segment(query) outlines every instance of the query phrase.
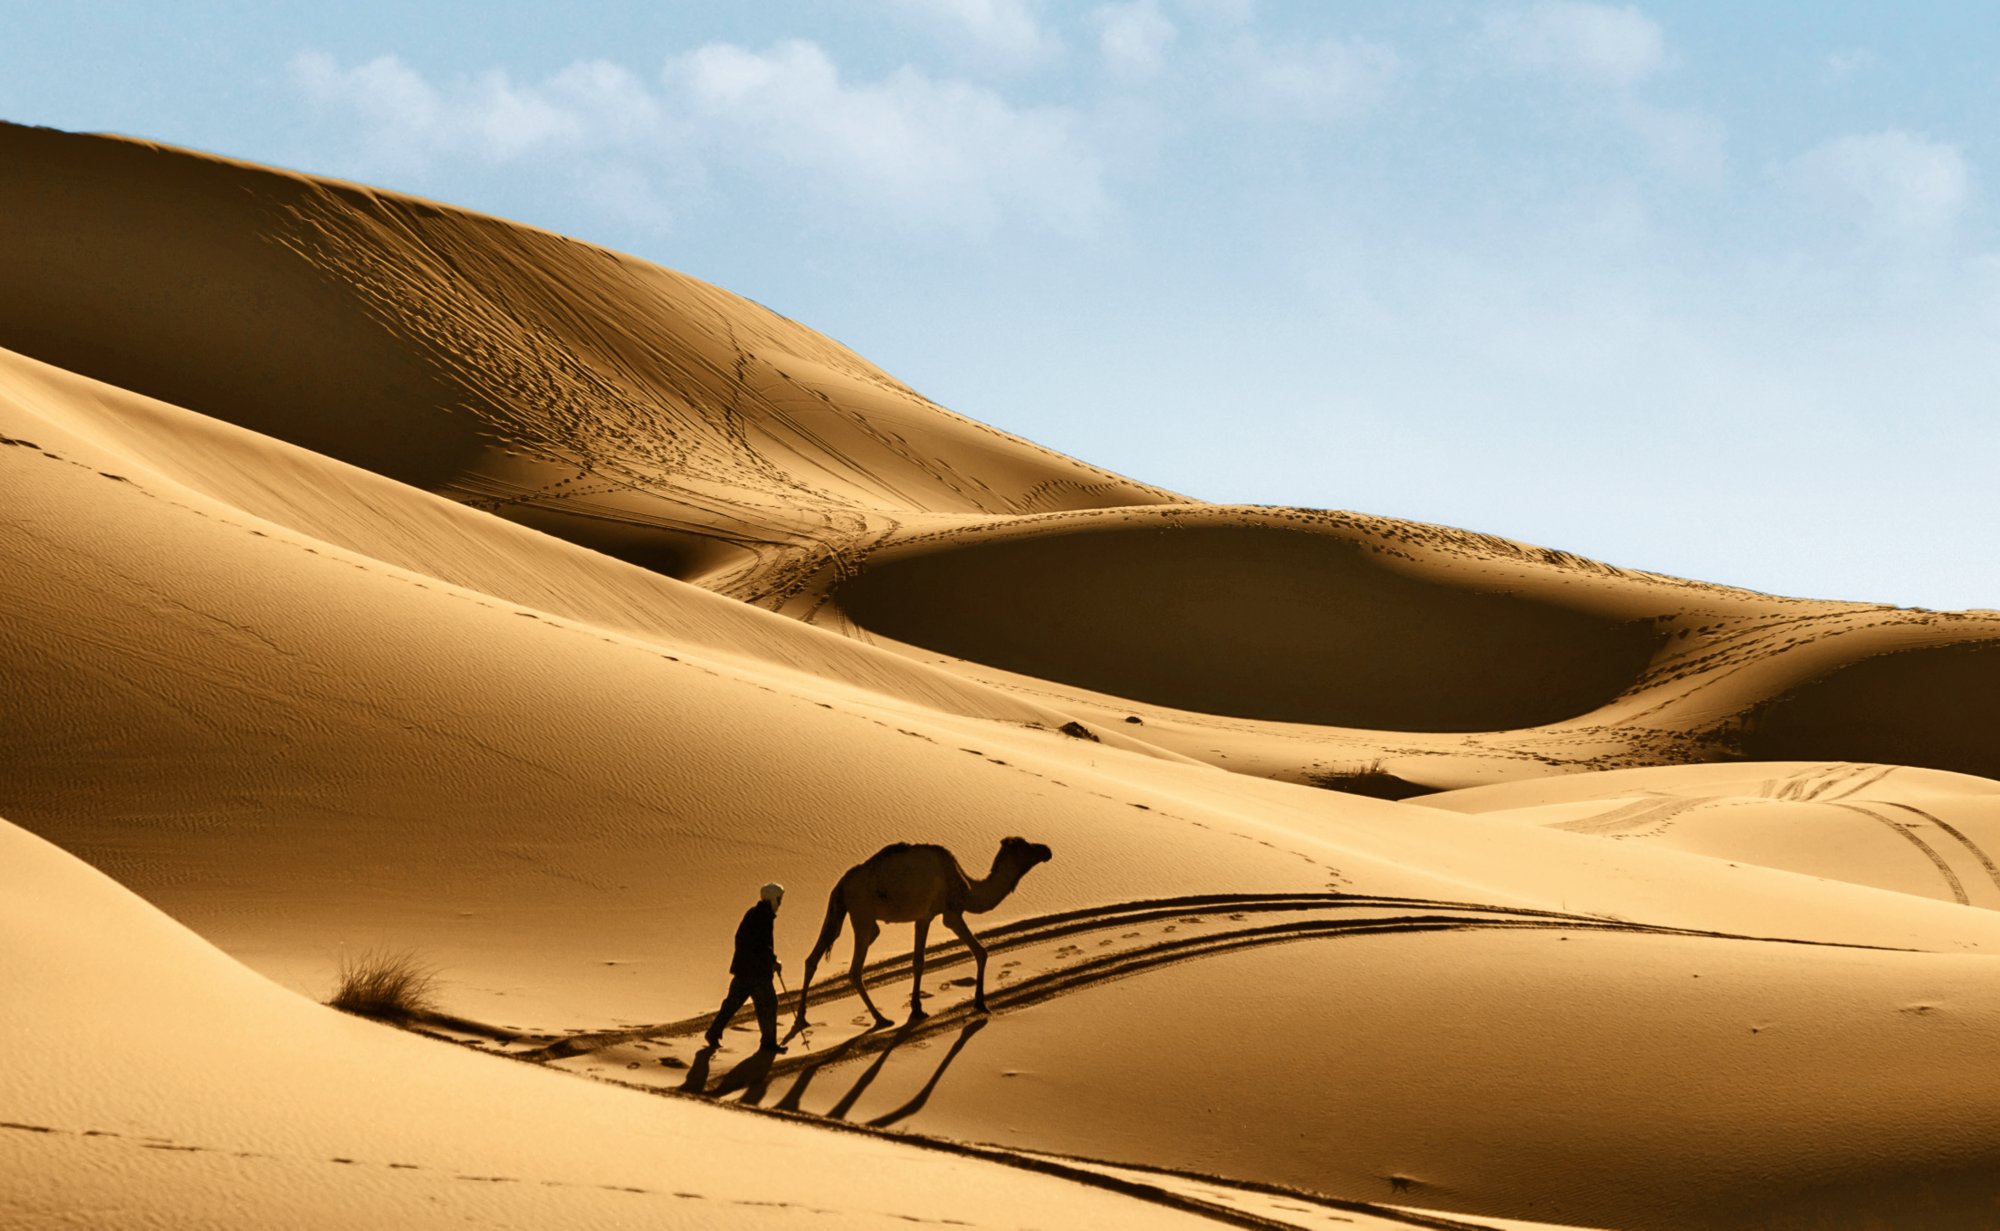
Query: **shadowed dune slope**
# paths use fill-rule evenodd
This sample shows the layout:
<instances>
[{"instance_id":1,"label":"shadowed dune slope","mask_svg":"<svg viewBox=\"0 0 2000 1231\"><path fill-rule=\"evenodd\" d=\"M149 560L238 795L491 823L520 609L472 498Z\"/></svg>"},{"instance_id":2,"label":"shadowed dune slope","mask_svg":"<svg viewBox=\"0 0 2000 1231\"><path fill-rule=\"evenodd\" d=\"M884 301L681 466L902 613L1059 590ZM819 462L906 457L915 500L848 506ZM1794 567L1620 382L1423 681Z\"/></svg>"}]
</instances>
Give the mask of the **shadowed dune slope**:
<instances>
[{"instance_id":1,"label":"shadowed dune slope","mask_svg":"<svg viewBox=\"0 0 2000 1231\"><path fill-rule=\"evenodd\" d=\"M1984 648L2000 644L2000 615L1785 598L1619 568L1492 536L1348 512L1201 504L910 523L825 565L774 609L864 638L979 681L1114 722L1137 717L1147 742L1241 771L1336 786L1382 774L1432 787L1636 765L1809 756L1923 764L1973 773L2000 772L1984 734L2000 726L1983 681Z\"/></svg>"},{"instance_id":2,"label":"shadowed dune slope","mask_svg":"<svg viewBox=\"0 0 2000 1231\"><path fill-rule=\"evenodd\" d=\"M1297 723L1414 731L1477 731L1539 725L1595 709L1627 687L1651 659L1658 637L1651 621L1624 621L1552 593L1505 592L1410 570L1356 542L1291 527L1192 523L1155 517L1126 521L1105 517L1063 520L1042 530L877 556L836 594L844 613L872 632L1009 670L1178 709Z\"/></svg>"},{"instance_id":3,"label":"shadowed dune slope","mask_svg":"<svg viewBox=\"0 0 2000 1231\"><path fill-rule=\"evenodd\" d=\"M0 124L0 217L0 345L465 500L673 575L689 576L727 565L774 568L787 549L862 527L877 509L1013 512L1162 501L1171 497L940 409L838 344L749 301L675 272L547 232L415 199L140 142Z\"/></svg>"},{"instance_id":4,"label":"shadowed dune slope","mask_svg":"<svg viewBox=\"0 0 2000 1231\"><path fill-rule=\"evenodd\" d=\"M1360 515L1214 509L1063 456L940 409L837 343L742 298L648 263L550 233L422 200L135 141L0 124L0 346L279 439L665 575L863 639L1056 710L1147 711L1156 747L1285 780L1341 782L1378 760L1412 783L1446 786L1561 770L1737 757L1842 757L1998 773L1980 646L2000 643L2000 617L1791 600L1635 573L1485 536ZM157 432L127 449L204 491L223 480ZM489 583L459 569L453 579L510 593L560 593L560 581ZM238 487L217 497L247 507L281 505Z\"/></svg>"},{"instance_id":5,"label":"shadowed dune slope","mask_svg":"<svg viewBox=\"0 0 2000 1231\"><path fill-rule=\"evenodd\" d=\"M1943 769L2000 778L2000 644L1988 641L1912 649L1872 656L1843 665L1782 694L1756 710L1747 725L1742 749L1755 760L1787 760L1807 757L1875 761Z\"/></svg>"}]
</instances>

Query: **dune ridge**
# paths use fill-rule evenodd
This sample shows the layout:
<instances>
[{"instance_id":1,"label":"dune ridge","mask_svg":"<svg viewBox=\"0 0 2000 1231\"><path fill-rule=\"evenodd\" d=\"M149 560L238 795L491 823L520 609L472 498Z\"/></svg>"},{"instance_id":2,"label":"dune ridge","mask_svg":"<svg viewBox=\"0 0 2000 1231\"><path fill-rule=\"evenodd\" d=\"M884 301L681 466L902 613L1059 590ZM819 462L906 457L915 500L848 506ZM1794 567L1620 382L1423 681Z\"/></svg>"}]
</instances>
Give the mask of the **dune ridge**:
<instances>
[{"instance_id":1,"label":"dune ridge","mask_svg":"<svg viewBox=\"0 0 2000 1231\"><path fill-rule=\"evenodd\" d=\"M1209 506L1087 466L941 409L834 342L745 299L628 256L449 206L146 143L4 125L0 150L19 169L0 201L14 225L0 252L0 346L317 451L668 575L936 663L993 686L1037 691L1055 705L1158 719L1147 736L1178 753L1292 781L1337 780L1375 762L1420 785L1458 787L1510 776L1668 762L1832 756L2000 774L1990 742L1951 735L1991 726L1982 647L2000 640L2000 614L1931 612L1773 597L1622 569L1491 536L1349 513ZM1151 649L1200 640L1245 646L1241 660L1204 674ZM993 579L1027 609L917 593ZM1176 597L1173 581L1228 565L1245 574ZM1384 659L1382 629L1415 633L1401 659ZM1586 652L1546 661L1550 640Z\"/></svg>"}]
</instances>

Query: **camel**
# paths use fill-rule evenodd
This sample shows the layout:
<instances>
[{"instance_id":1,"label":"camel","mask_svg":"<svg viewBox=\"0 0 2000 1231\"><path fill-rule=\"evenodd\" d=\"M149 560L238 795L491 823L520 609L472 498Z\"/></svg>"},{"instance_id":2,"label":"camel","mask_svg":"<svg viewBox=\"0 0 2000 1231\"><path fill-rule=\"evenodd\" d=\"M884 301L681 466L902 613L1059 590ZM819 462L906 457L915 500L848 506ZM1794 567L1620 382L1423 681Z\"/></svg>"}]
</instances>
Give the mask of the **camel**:
<instances>
[{"instance_id":1,"label":"camel","mask_svg":"<svg viewBox=\"0 0 2000 1231\"><path fill-rule=\"evenodd\" d=\"M841 931L843 918L851 918L856 939L849 978L880 1029L891 1024L870 999L861 977L867 954L884 921L914 923L914 971L910 1021L924 1018L921 987L927 934L933 918L942 915L946 926L972 951L976 964L974 1006L985 1013L984 984L987 951L972 934L963 915L991 911L1012 892L1031 868L1052 858L1051 848L1016 837L1004 838L987 877L972 881L948 849L938 845L893 843L844 873L831 892L820 935L806 961L794 1031L804 1028L810 987L818 963L828 954Z\"/></svg>"}]
</instances>

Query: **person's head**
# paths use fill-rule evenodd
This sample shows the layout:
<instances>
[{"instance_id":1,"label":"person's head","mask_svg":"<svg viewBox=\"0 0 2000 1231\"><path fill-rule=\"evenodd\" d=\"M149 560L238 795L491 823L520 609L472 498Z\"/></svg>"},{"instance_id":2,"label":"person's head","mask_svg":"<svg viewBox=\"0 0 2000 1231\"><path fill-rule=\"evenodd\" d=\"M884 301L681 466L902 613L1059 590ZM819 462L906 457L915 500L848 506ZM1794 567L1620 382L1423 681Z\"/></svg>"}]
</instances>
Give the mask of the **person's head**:
<instances>
[{"instance_id":1,"label":"person's head","mask_svg":"<svg viewBox=\"0 0 2000 1231\"><path fill-rule=\"evenodd\" d=\"M760 899L768 904L774 913L779 909L786 889L780 884L773 882L762 886L760 890Z\"/></svg>"}]
</instances>

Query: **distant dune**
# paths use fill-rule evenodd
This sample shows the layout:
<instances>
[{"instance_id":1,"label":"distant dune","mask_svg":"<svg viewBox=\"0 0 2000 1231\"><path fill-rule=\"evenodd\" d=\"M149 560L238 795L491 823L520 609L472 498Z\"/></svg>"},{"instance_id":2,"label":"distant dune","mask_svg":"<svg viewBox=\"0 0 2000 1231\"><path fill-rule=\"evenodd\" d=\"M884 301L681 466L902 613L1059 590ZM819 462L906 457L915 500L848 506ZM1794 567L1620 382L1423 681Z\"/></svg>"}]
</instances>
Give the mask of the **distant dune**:
<instances>
[{"instance_id":1,"label":"distant dune","mask_svg":"<svg viewBox=\"0 0 2000 1231\"><path fill-rule=\"evenodd\" d=\"M1984 1228L2000 1198L2000 980L2000 617L1781 597L1639 572L1471 532L1346 512L1199 504L951 414L811 329L715 287L578 241L430 202L135 141L0 126L0 978L0 1225L277 1225L812 1225ZM1010 834L1056 852L973 927L990 949L987 1015L972 1009L970 952L931 930L924 1019L911 1021L912 928L888 923L859 976L898 1026L873 1030L847 977L851 930L819 973L808 1021L781 1058L697 1047L726 982L732 929L764 880L788 884L777 947L794 979L840 873L891 841L943 842L977 876ZM441 968L440 1011L403 1033L322 1008L343 954L407 947Z\"/></svg>"}]
</instances>

